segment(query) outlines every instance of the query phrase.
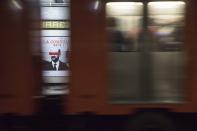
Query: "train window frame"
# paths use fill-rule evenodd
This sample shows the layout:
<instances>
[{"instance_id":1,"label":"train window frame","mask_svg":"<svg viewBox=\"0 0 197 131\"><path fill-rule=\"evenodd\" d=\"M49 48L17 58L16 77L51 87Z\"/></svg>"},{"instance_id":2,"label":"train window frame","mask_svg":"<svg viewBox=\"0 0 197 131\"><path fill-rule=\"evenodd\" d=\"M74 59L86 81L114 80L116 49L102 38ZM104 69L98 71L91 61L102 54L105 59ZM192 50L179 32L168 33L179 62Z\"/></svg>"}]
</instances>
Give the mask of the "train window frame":
<instances>
[{"instance_id":1,"label":"train window frame","mask_svg":"<svg viewBox=\"0 0 197 131\"><path fill-rule=\"evenodd\" d=\"M113 101L111 94L109 99L110 103L115 104L130 104L143 103L147 104L148 103L159 103L157 104L164 103L169 103L167 104L176 103L184 103L185 98L185 94L180 100L171 101L166 100L162 101L163 100L154 101L156 100L151 100L151 95L148 95L146 94L151 92L146 89L144 89L143 93L142 91L142 96L145 96L145 98L143 98L140 100L133 100L129 101L119 100L115 100ZM138 1L139 0L135 1L136 0L132 1L125 0L121 2L142 2L143 3L143 7L147 8L142 10L144 11L142 15L143 15L142 18L146 20L142 22L143 30L147 31L149 22L148 18L149 16L148 9L148 3L151 2L159 2L170 1L168 0L154 0L148 1L144 0ZM117 0L107 0L105 4L105 6L106 6L108 2L119 2L121 1ZM181 0L172 0L173 2L178 1L184 2L185 3L185 7L186 9L187 3L185 1ZM184 14L183 15L185 21L186 15L186 10L185 8L184 10ZM140 57L141 61L149 57L144 57L146 58L141 58ZM110 90L109 90L111 93L113 87L110 86ZM152 80L150 79L148 80L141 80L146 82L145 83L147 83L147 81ZM146 100L147 97L150 97L150 100ZM185 30L186 23L184 23L184 28ZM148 72L151 73L152 69L148 69L150 70ZM146 68L148 67L142 66L142 68ZM185 90L183 86L182 92L183 91ZM185 41L183 41L184 46L185 45ZM184 69L180 70L183 72L184 72ZM140 50L135 51L138 52L140 52ZM142 55L146 55L146 51L145 53ZM146 75L142 77L148 77ZM107 14L105 11L106 16L107 18ZM184 86L184 83L181 84ZM148 73L145 71L146 73L144 73L144 74ZM184 34L183 38L185 36ZM153 49L152 51L154 52ZM123 51L122 53L124 53ZM183 59L185 59L184 57ZM144 63L143 61L142 63ZM151 66L150 64L149 66ZM145 78L141 78L143 79ZM183 95L182 93L181 95ZM185 77L185 74L184 75Z\"/></svg>"}]
</instances>

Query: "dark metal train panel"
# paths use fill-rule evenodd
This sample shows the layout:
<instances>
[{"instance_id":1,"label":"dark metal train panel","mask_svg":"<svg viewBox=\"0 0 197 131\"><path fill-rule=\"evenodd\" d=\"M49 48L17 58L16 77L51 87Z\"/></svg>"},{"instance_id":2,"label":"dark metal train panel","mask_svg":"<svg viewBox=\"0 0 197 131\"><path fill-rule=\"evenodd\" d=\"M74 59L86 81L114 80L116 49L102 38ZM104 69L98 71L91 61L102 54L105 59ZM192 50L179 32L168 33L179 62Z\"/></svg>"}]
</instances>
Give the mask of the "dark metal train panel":
<instances>
[{"instance_id":1,"label":"dark metal train panel","mask_svg":"<svg viewBox=\"0 0 197 131\"><path fill-rule=\"evenodd\" d=\"M106 3L110 1L92 1L86 0L82 2L78 1L71 1L71 46L72 50L71 55L71 69L72 75L71 80L70 93L68 96L68 101L65 103L68 113L74 114L81 112L94 112L100 114L128 114L140 108L142 109L147 108L156 108L169 109L174 112L196 112L197 110L195 102L197 99L195 94L196 88L196 60L195 41L197 41L195 35L197 33L195 28L196 14L194 13L196 9L196 5L195 1L190 1L186 2L186 8L184 36L184 53L179 52L179 46L176 50L174 47L158 48L161 52L155 51L150 55L153 63L156 68L149 70L155 72L151 74L156 82L150 83L146 81L147 84L152 84L153 87L161 87L157 90L154 91L161 94L153 94L155 98L159 98L159 102L143 103L145 102L123 103L113 103L111 100L111 87L109 69L109 59L108 47L109 49L108 35L106 29L107 24L106 21ZM112 52L113 60L121 60L119 61L114 61L112 70L120 69L124 72L128 74L128 79L133 76L129 74L137 72L137 67L134 71L127 72L130 66L133 70L132 66L143 67L139 64L138 66L134 60L124 68L124 61L131 60L124 57L125 59L120 57L125 55L128 56L138 52L127 52L127 55L120 52ZM138 97L136 93L138 91L133 88L128 90L122 87L117 90L124 92L123 96L126 98L125 94L127 94L129 99L134 99L134 96ZM168 99L172 99L176 100L179 96L175 94L179 92L183 87L183 94L179 94L181 102L169 102ZM122 81L129 82L129 80L121 79L117 79L114 77L113 79L115 82L113 87L117 86ZM135 74L135 78L132 83L138 83L137 77ZM147 97L150 92L144 92L144 96ZM149 20L145 10L146 15L142 18ZM130 85L127 86L138 86L138 84ZM169 87L173 87L173 90L168 90ZM113 77L117 73L113 72ZM168 82L162 85L161 84L166 81ZM121 14L120 10L117 16ZM167 29L169 28L164 26L163 28ZM183 77L184 72L184 80L181 80ZM145 21L144 25L148 25ZM114 57L116 53L118 57ZM184 66L180 65L184 62ZM146 86L141 83L139 85ZM129 96L133 93L132 97ZM124 18L120 18L119 21ZM184 61L182 61L184 56ZM122 90L125 89L125 92ZM146 1L144 1L145 5ZM122 28L123 32L124 28Z\"/></svg>"},{"instance_id":2,"label":"dark metal train panel","mask_svg":"<svg viewBox=\"0 0 197 131\"><path fill-rule=\"evenodd\" d=\"M35 105L34 99L33 97L37 86L39 81L41 80L39 76L39 69L35 62L35 57L32 56L31 44L29 40L29 36L30 32L29 28L30 26L30 22L28 19L28 15L30 15L30 11L25 2L17 1L13 1L7 0L5 1L1 1L0 8L0 15L1 19L0 24L1 32L0 30L1 40L1 52L0 52L2 60L1 61L1 71L0 102L0 113L26 114L32 114L35 110L34 111ZM36 61L39 62L39 60Z\"/></svg>"}]
</instances>

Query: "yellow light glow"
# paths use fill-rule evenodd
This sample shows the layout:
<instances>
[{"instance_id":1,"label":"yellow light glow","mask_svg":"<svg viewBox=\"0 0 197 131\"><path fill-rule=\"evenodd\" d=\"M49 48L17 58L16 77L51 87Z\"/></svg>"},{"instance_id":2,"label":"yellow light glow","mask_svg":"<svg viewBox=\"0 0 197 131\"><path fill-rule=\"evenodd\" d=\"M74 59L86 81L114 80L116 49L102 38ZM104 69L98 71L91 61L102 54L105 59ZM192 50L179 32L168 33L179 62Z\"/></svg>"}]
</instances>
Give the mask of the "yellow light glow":
<instances>
[{"instance_id":1,"label":"yellow light glow","mask_svg":"<svg viewBox=\"0 0 197 131\"><path fill-rule=\"evenodd\" d=\"M20 10L22 10L23 9L21 4L20 1L14 0L10 1L12 2L14 8Z\"/></svg>"},{"instance_id":2,"label":"yellow light glow","mask_svg":"<svg viewBox=\"0 0 197 131\"><path fill-rule=\"evenodd\" d=\"M112 5L114 9L118 9L122 10L131 9L135 8L135 6L139 6L143 5L142 2L109 2L105 5L107 5L107 7L112 7Z\"/></svg>"},{"instance_id":3,"label":"yellow light glow","mask_svg":"<svg viewBox=\"0 0 197 131\"><path fill-rule=\"evenodd\" d=\"M156 8L165 9L179 8L180 6L184 6L185 4L185 2L181 1L167 1L163 2L149 2L148 5L149 6Z\"/></svg>"},{"instance_id":4,"label":"yellow light glow","mask_svg":"<svg viewBox=\"0 0 197 131\"><path fill-rule=\"evenodd\" d=\"M141 2L108 2L106 5L107 14L110 15L129 15L136 14L140 14L142 13L143 3Z\"/></svg>"},{"instance_id":5,"label":"yellow light glow","mask_svg":"<svg viewBox=\"0 0 197 131\"><path fill-rule=\"evenodd\" d=\"M70 23L67 21L43 21L42 24L42 28L58 28L56 29L60 28L58 29L66 28L70 28Z\"/></svg>"}]
</instances>

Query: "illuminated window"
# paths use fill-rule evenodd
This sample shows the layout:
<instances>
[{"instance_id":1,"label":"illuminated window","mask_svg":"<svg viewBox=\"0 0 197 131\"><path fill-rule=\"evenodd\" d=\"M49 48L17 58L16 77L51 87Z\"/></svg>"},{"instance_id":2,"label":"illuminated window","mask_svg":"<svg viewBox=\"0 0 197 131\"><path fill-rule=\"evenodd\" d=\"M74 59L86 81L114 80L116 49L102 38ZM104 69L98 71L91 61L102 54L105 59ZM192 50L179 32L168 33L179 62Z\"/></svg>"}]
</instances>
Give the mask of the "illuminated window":
<instances>
[{"instance_id":1,"label":"illuminated window","mask_svg":"<svg viewBox=\"0 0 197 131\"><path fill-rule=\"evenodd\" d=\"M183 33L184 29L185 9L185 2L179 1L149 2L145 2L108 2L106 5L106 18L107 24L106 29L108 38L109 52L109 63L111 90L111 99L113 103L151 102L156 103L163 103L183 102L183 84L185 77L183 72L184 68L184 37Z\"/></svg>"}]
</instances>

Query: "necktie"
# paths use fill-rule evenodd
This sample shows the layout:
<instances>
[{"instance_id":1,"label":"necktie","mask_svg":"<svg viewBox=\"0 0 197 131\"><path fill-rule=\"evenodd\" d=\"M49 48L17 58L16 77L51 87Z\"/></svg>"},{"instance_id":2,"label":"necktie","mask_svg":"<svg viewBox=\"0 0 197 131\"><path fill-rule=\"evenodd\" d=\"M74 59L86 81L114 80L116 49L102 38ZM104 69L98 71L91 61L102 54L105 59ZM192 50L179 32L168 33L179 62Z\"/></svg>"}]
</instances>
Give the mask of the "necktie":
<instances>
[{"instance_id":1,"label":"necktie","mask_svg":"<svg viewBox=\"0 0 197 131\"><path fill-rule=\"evenodd\" d=\"M56 64L57 65L55 62L54 67L54 68L52 69L57 70Z\"/></svg>"}]
</instances>

